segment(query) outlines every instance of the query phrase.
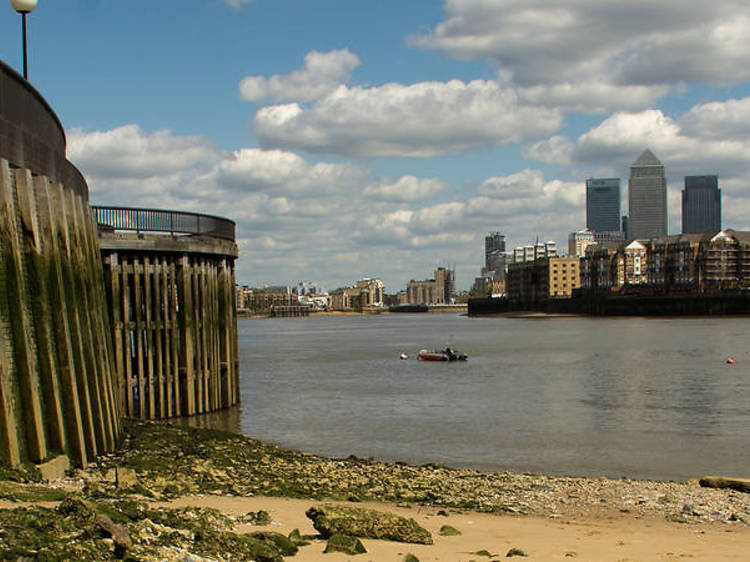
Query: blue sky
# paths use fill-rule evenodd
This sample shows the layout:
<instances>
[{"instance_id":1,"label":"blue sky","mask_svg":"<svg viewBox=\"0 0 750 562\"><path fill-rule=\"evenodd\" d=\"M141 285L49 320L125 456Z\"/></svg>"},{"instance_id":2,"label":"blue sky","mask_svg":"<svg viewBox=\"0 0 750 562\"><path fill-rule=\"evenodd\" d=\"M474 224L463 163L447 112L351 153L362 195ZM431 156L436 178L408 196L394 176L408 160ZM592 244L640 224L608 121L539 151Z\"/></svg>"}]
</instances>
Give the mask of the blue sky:
<instances>
[{"instance_id":1,"label":"blue sky","mask_svg":"<svg viewBox=\"0 0 750 562\"><path fill-rule=\"evenodd\" d=\"M372 275L384 279L388 293L403 289L408 280L428 278L437 265L456 266L459 288L467 288L482 266L484 234L497 230L506 234L510 247L549 238L565 248L568 234L584 227L584 179L593 176L622 177L623 214L627 212L627 168L647 146L665 164L669 185L669 231L680 232L680 193L683 175L719 174L724 200L724 226L750 230L750 96L750 6L741 1L645 0L476 0L359 2L326 0L166 0L162 3L107 0L41 1L29 18L30 81L51 104L68 132L68 155L88 179L92 203L173 208L223 215L237 221L240 252L237 281L253 284L282 284L316 280L331 289ZM0 58L20 69L20 18L8 5L0 22Z\"/></svg>"}]
</instances>

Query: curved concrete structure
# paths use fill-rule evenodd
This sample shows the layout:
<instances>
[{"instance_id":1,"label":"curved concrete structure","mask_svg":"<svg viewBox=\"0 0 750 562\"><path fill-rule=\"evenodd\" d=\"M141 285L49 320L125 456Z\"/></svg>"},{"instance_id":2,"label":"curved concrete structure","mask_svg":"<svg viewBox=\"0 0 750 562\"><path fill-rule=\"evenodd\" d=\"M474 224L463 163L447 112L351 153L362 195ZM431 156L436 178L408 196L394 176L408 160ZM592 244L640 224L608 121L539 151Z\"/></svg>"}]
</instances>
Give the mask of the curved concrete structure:
<instances>
[{"instance_id":1,"label":"curved concrete structure","mask_svg":"<svg viewBox=\"0 0 750 562\"><path fill-rule=\"evenodd\" d=\"M219 217L163 210L94 207L99 227L99 242L105 270L105 281L110 309L119 400L126 415L146 419L159 419L205 413L234 406L240 401L236 322L234 262L237 256L233 222Z\"/></svg>"},{"instance_id":2,"label":"curved concrete structure","mask_svg":"<svg viewBox=\"0 0 750 562\"><path fill-rule=\"evenodd\" d=\"M81 174L65 157L65 135L58 118L35 89L13 70L0 62L0 457L12 465L49 462L63 469L68 463L85 465L97 455L114 449L121 435L120 417L114 390L112 352L101 265L97 244L95 221L87 203L89 191Z\"/></svg>"}]
</instances>

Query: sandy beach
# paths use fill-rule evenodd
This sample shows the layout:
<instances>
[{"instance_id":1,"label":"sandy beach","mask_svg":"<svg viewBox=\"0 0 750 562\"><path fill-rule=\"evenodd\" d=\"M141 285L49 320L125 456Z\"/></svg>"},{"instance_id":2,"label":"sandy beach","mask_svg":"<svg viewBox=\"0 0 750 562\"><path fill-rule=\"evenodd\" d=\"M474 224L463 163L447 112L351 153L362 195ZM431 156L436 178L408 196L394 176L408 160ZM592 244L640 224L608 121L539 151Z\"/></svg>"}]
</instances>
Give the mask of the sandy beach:
<instances>
[{"instance_id":1,"label":"sandy beach","mask_svg":"<svg viewBox=\"0 0 750 562\"><path fill-rule=\"evenodd\" d=\"M438 515L439 509L419 506L404 508L385 503L367 502L361 506L394 513L413 519L432 533L435 545L420 545L363 539L367 553L354 556L338 553L323 554L325 540L317 540L301 548L293 559L301 562L325 559L333 562L346 560L399 561L409 552L422 561L449 561L462 562L491 558L477 553L484 550L493 555L492 559L504 558L512 548L523 550L528 556L520 559L543 561L574 560L604 562L686 560L747 560L750 549L750 529L745 525L730 525L723 523L696 525L671 523L659 517L634 517L611 509L582 518L552 518L449 511L447 516ZM272 518L270 528L285 535L297 528L304 536L317 534L304 512L315 502L308 500L263 497L243 498L206 495L180 498L175 501L156 504L165 507L199 506L215 508L234 516L251 511L266 510ZM448 524L461 532L461 536L440 536L440 528ZM253 530L255 526L243 525L238 527L238 533Z\"/></svg>"},{"instance_id":2,"label":"sandy beach","mask_svg":"<svg viewBox=\"0 0 750 562\"><path fill-rule=\"evenodd\" d=\"M421 561L501 560L514 550L520 559L543 561L566 560L606 561L747 560L750 549L750 497L750 481L733 480L734 489L701 486L697 479L685 482L552 476L540 474L494 473L432 465L414 466L357 459L329 459L277 447L236 434L155 423L127 423L127 439L116 453L100 457L97 462L54 483L39 482L21 470L7 470L0 480L0 559L37 556L43 550L49 559L117 559L113 538L100 529L100 515L110 516L121 534L130 537L127 552L130 560L207 561L257 559L248 554L257 540L291 540L299 548L290 560L322 560L403 561L409 553ZM360 538L367 552L356 555L337 553L323 554L327 542L306 515L309 508L324 504L375 511L414 520L431 534L433 544L417 544ZM448 536L440 531L446 524L461 533ZM282 552L278 552L262 560L279 562ZM262 510L269 515L266 521L257 517ZM296 540L295 529L306 542Z\"/></svg>"}]
</instances>

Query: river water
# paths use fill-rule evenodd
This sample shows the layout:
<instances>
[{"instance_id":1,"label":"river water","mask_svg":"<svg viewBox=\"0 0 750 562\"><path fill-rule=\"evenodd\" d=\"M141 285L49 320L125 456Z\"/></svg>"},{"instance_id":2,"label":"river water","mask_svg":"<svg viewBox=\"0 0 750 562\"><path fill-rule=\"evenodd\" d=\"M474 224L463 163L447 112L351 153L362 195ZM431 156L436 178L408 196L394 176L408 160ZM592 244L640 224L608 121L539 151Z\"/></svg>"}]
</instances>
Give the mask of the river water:
<instances>
[{"instance_id":1,"label":"river water","mask_svg":"<svg viewBox=\"0 0 750 562\"><path fill-rule=\"evenodd\" d=\"M416 464L433 463L495 471L541 472L552 474L668 479L681 480L713 473L750 477L750 318L600 318L578 317L516 318L473 318L450 314L387 314L376 316L337 316L238 320L242 394L236 429L249 436L290 448L335 457L357 456ZM442 347L449 343L470 356L466 363L429 363L415 360L420 347ZM402 351L410 355L409 360L399 360Z\"/></svg>"}]
</instances>

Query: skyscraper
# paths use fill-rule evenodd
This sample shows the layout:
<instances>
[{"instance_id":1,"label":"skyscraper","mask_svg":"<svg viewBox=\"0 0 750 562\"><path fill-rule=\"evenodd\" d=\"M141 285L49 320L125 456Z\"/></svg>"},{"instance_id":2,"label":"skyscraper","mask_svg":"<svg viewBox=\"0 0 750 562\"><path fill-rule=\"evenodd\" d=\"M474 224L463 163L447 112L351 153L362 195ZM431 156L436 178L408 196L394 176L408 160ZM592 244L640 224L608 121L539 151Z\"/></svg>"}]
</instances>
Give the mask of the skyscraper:
<instances>
[{"instance_id":1,"label":"skyscraper","mask_svg":"<svg viewBox=\"0 0 750 562\"><path fill-rule=\"evenodd\" d=\"M505 236L499 232L490 232L485 238L485 267L490 268L493 255L496 255L498 251L504 254L506 250Z\"/></svg>"},{"instance_id":2,"label":"skyscraper","mask_svg":"<svg viewBox=\"0 0 750 562\"><path fill-rule=\"evenodd\" d=\"M721 191L718 187L718 180L716 175L709 176L685 176L684 181L685 188L682 192L682 233L696 233L721 230Z\"/></svg>"},{"instance_id":3,"label":"skyscraper","mask_svg":"<svg viewBox=\"0 0 750 562\"><path fill-rule=\"evenodd\" d=\"M586 180L586 228L594 232L615 231L620 231L620 178L592 178Z\"/></svg>"},{"instance_id":4,"label":"skyscraper","mask_svg":"<svg viewBox=\"0 0 750 562\"><path fill-rule=\"evenodd\" d=\"M646 239L667 236L667 191L664 167L649 149L646 149L631 166L629 184L629 239Z\"/></svg>"},{"instance_id":5,"label":"skyscraper","mask_svg":"<svg viewBox=\"0 0 750 562\"><path fill-rule=\"evenodd\" d=\"M505 236L498 232L491 232L485 238L485 265L482 271L485 275L489 274L494 280L499 281L503 280L505 276L506 258L505 250L506 248Z\"/></svg>"}]
</instances>

